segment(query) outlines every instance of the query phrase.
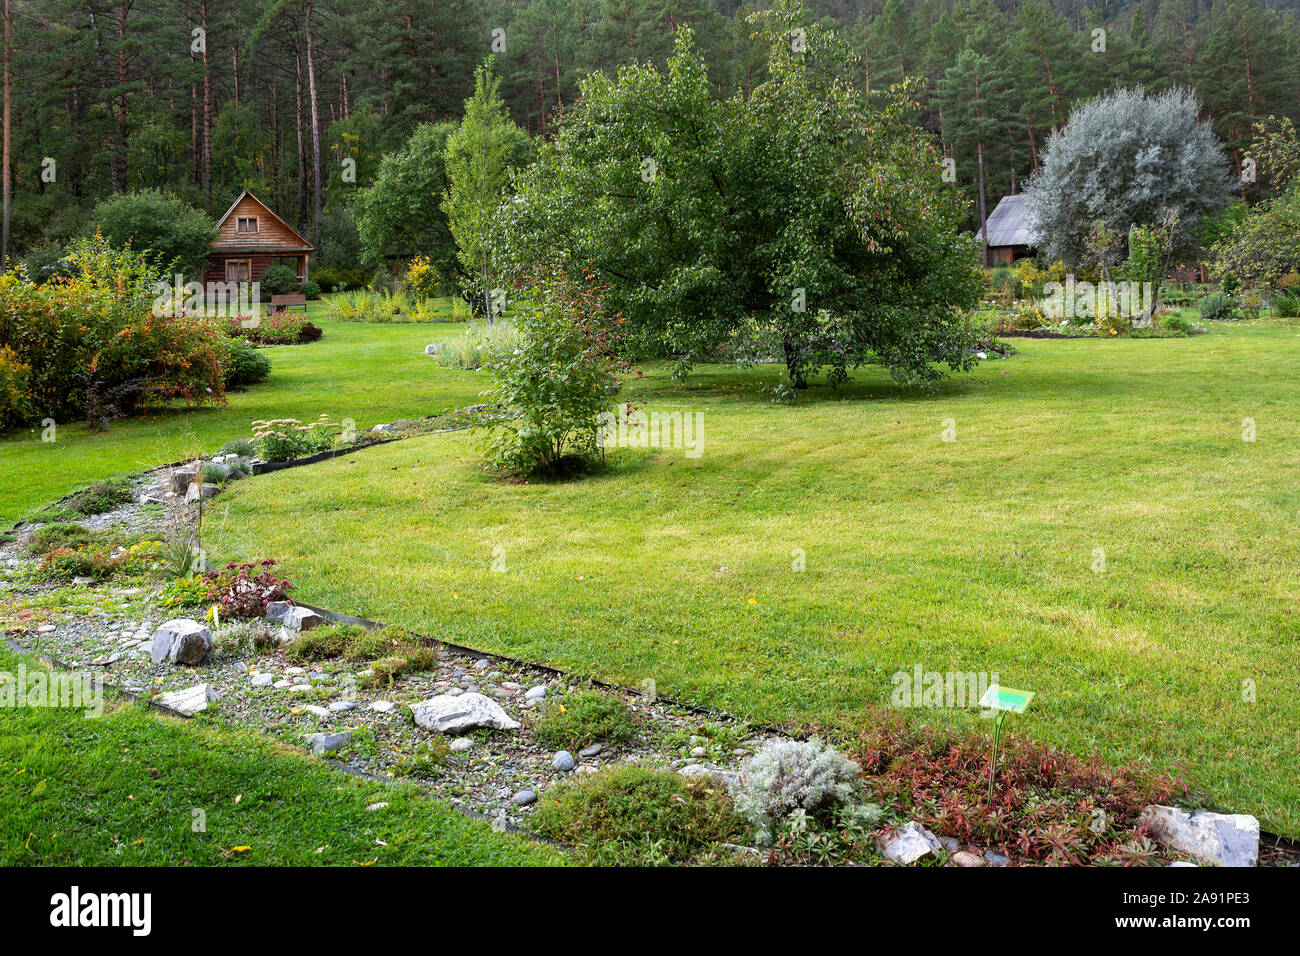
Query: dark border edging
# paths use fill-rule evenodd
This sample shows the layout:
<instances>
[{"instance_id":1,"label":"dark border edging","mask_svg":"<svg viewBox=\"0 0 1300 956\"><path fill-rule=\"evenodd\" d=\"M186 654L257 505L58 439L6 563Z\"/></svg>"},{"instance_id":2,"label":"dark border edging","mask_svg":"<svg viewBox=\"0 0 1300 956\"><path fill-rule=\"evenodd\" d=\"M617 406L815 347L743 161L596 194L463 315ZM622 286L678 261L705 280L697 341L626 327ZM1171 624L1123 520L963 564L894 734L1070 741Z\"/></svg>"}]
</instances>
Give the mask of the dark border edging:
<instances>
[{"instance_id":1,"label":"dark border edging","mask_svg":"<svg viewBox=\"0 0 1300 956\"><path fill-rule=\"evenodd\" d=\"M146 697L92 675L92 679L100 693L108 692L133 702L143 703L169 716L182 719L192 719L193 715L186 714L156 701L155 697ZM14 638L5 636L5 644L8 649L17 654L32 655L64 671L71 673L78 673L79 669L56 657L28 648L23 648ZM89 672L83 667L80 672Z\"/></svg>"},{"instance_id":2,"label":"dark border edging","mask_svg":"<svg viewBox=\"0 0 1300 956\"><path fill-rule=\"evenodd\" d=\"M470 655L537 670L559 677L585 682L602 689L621 693L638 694L638 690L590 676L506 655L483 651L472 647L434 638L408 629L352 616L288 598L294 605L309 609L332 621L365 627L369 630L387 629L416 639L430 647L444 647ZM696 715L744 724L757 731L790 736L791 729L751 722L713 708L684 702L656 693L653 699Z\"/></svg>"}]
</instances>

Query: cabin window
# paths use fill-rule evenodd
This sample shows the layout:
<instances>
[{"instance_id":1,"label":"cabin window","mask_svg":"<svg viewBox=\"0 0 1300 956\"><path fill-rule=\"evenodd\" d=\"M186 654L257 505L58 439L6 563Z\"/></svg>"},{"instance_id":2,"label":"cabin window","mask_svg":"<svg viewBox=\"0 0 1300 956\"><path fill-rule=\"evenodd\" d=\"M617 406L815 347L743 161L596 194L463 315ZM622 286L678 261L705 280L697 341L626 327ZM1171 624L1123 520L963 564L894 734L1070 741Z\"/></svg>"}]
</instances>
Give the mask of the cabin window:
<instances>
[{"instance_id":1,"label":"cabin window","mask_svg":"<svg viewBox=\"0 0 1300 956\"><path fill-rule=\"evenodd\" d=\"M237 233L242 234L254 234L258 233L258 219L255 217L237 217Z\"/></svg>"}]
</instances>

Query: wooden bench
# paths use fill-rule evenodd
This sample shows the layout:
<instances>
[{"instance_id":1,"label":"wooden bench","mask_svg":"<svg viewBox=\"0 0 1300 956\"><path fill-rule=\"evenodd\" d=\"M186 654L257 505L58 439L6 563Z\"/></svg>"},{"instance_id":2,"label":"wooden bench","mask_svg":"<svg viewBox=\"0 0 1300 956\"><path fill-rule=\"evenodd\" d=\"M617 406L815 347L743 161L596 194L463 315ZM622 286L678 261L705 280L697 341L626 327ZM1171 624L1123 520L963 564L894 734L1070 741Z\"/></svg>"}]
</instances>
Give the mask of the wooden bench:
<instances>
[{"instance_id":1,"label":"wooden bench","mask_svg":"<svg viewBox=\"0 0 1300 956\"><path fill-rule=\"evenodd\" d=\"M304 312L306 312L306 296L300 293L293 294L273 295L271 299L270 309L268 310L268 314L274 314L278 312L286 310L290 307L301 306Z\"/></svg>"}]
</instances>

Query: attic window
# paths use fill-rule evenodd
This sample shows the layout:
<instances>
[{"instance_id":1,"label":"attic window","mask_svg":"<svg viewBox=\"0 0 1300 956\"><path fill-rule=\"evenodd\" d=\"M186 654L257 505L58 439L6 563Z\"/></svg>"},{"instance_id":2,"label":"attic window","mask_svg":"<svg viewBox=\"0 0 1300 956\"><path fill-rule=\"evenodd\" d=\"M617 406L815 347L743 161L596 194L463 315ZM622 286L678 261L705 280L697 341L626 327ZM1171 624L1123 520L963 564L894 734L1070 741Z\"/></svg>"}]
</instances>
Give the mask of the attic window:
<instances>
[{"instance_id":1,"label":"attic window","mask_svg":"<svg viewBox=\"0 0 1300 956\"><path fill-rule=\"evenodd\" d=\"M258 219L255 217L238 217L236 232L239 234L254 234L258 233Z\"/></svg>"}]
</instances>

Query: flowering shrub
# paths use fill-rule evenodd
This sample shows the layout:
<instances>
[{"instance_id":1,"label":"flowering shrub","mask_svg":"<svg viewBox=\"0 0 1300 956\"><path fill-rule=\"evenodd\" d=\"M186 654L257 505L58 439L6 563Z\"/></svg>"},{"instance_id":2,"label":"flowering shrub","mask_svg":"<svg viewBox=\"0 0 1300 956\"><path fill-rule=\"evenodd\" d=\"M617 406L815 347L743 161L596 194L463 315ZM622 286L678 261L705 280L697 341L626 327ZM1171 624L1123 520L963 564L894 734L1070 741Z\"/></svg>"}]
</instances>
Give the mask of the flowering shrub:
<instances>
[{"instance_id":1,"label":"flowering shrub","mask_svg":"<svg viewBox=\"0 0 1300 956\"><path fill-rule=\"evenodd\" d=\"M302 314L285 310L261 317L257 323L250 322L250 316L229 316L223 321L227 335L260 345L299 344L319 340L324 334Z\"/></svg>"},{"instance_id":2,"label":"flowering shrub","mask_svg":"<svg viewBox=\"0 0 1300 956\"><path fill-rule=\"evenodd\" d=\"M296 419L258 420L253 422L253 442L259 456L267 461L286 461L328 450L339 444L343 431L342 423L328 421L328 415L322 414L316 422L305 425Z\"/></svg>"},{"instance_id":3,"label":"flowering shrub","mask_svg":"<svg viewBox=\"0 0 1300 956\"><path fill-rule=\"evenodd\" d=\"M434 298L443 295L443 280L437 269L429 260L427 256L417 256L408 266L404 279L405 289L416 299Z\"/></svg>"},{"instance_id":4,"label":"flowering shrub","mask_svg":"<svg viewBox=\"0 0 1300 956\"><path fill-rule=\"evenodd\" d=\"M224 352L219 348L220 332L209 323L197 318L160 318L152 315L156 276L139 254L113 248L99 235L75 242L65 258L70 276L58 276L39 286L15 271L0 277L0 343L9 373L0 372L0 381L18 381L20 366L26 383L24 417L66 420L88 414L97 421L132 412L147 398L162 401L180 398L190 404L224 402Z\"/></svg>"},{"instance_id":5,"label":"flowering shrub","mask_svg":"<svg viewBox=\"0 0 1300 956\"><path fill-rule=\"evenodd\" d=\"M20 360L17 353L11 348L0 346L0 429L7 429L18 425L28 420L31 416L29 397L31 366Z\"/></svg>"},{"instance_id":6,"label":"flowering shrub","mask_svg":"<svg viewBox=\"0 0 1300 956\"><path fill-rule=\"evenodd\" d=\"M209 587L207 599L217 604L223 617L250 618L264 616L268 602L285 600L292 585L287 579L278 578L273 572L266 570L275 564L274 559L265 559L261 562L238 564L230 561L223 569L202 575L202 579Z\"/></svg>"}]
</instances>

